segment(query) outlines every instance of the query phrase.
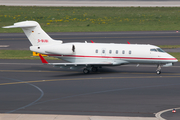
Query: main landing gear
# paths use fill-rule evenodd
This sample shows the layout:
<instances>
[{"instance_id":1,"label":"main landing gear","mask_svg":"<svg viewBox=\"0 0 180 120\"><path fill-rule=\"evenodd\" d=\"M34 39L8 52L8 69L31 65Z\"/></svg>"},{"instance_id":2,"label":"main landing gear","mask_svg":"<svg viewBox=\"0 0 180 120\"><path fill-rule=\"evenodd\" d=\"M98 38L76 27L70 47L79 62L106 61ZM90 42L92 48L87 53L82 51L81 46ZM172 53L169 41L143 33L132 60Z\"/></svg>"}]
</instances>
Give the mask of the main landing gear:
<instances>
[{"instance_id":1,"label":"main landing gear","mask_svg":"<svg viewBox=\"0 0 180 120\"><path fill-rule=\"evenodd\" d=\"M90 71L95 72L99 71L98 70L98 67L91 67L89 68L85 68L83 69L83 73L86 74L90 73Z\"/></svg>"},{"instance_id":2,"label":"main landing gear","mask_svg":"<svg viewBox=\"0 0 180 120\"><path fill-rule=\"evenodd\" d=\"M91 72L89 71L96 72L98 71L98 67L87 67L83 69L83 73L86 74L90 73ZM162 66L158 65L157 66L156 74L159 75L161 74L161 67Z\"/></svg>"},{"instance_id":3,"label":"main landing gear","mask_svg":"<svg viewBox=\"0 0 180 120\"><path fill-rule=\"evenodd\" d=\"M98 68L96 67L92 67L91 70L93 72L97 72L98 70Z\"/></svg>"},{"instance_id":4,"label":"main landing gear","mask_svg":"<svg viewBox=\"0 0 180 120\"><path fill-rule=\"evenodd\" d=\"M85 74L87 74L91 71L89 69L85 68L84 67L83 72Z\"/></svg>"},{"instance_id":5,"label":"main landing gear","mask_svg":"<svg viewBox=\"0 0 180 120\"><path fill-rule=\"evenodd\" d=\"M159 65L158 64L156 72L158 76L159 75L161 74L161 66Z\"/></svg>"}]
</instances>

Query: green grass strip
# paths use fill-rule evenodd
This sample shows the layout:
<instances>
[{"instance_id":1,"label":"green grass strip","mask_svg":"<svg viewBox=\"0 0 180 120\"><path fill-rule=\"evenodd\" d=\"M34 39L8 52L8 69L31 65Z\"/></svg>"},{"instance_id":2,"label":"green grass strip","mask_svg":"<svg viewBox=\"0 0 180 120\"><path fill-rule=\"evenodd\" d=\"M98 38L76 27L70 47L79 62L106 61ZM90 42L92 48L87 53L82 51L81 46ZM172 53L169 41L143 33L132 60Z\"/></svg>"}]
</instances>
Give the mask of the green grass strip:
<instances>
[{"instance_id":1,"label":"green grass strip","mask_svg":"<svg viewBox=\"0 0 180 120\"><path fill-rule=\"evenodd\" d=\"M178 52L169 52L169 54L176 58L178 61L179 63L180 57L180 53Z\"/></svg>"},{"instance_id":2,"label":"green grass strip","mask_svg":"<svg viewBox=\"0 0 180 120\"><path fill-rule=\"evenodd\" d=\"M34 7L12 6L0 6L0 27L4 26L11 25L16 22L28 20L33 20L39 22L43 29L47 32L87 32L108 31L151 31L174 30L179 30L180 22L180 7L122 7ZM21 28L7 29L0 28L0 33L12 33L22 32Z\"/></svg>"}]
</instances>

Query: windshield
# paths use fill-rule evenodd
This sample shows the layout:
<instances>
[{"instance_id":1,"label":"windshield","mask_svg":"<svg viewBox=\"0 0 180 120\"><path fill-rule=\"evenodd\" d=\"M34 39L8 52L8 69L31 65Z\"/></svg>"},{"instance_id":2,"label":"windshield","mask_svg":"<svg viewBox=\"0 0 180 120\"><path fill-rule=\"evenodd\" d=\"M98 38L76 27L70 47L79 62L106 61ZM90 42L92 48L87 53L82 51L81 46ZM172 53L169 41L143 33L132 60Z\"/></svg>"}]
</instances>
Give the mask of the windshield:
<instances>
[{"instance_id":1,"label":"windshield","mask_svg":"<svg viewBox=\"0 0 180 120\"><path fill-rule=\"evenodd\" d=\"M152 52L164 52L162 53L166 52L161 49L161 48L154 48L149 50Z\"/></svg>"},{"instance_id":2,"label":"windshield","mask_svg":"<svg viewBox=\"0 0 180 120\"><path fill-rule=\"evenodd\" d=\"M151 52L157 52L157 50L155 49L150 49Z\"/></svg>"},{"instance_id":3,"label":"windshield","mask_svg":"<svg viewBox=\"0 0 180 120\"><path fill-rule=\"evenodd\" d=\"M166 52L161 49L161 48L157 48L158 51L161 52Z\"/></svg>"}]
</instances>

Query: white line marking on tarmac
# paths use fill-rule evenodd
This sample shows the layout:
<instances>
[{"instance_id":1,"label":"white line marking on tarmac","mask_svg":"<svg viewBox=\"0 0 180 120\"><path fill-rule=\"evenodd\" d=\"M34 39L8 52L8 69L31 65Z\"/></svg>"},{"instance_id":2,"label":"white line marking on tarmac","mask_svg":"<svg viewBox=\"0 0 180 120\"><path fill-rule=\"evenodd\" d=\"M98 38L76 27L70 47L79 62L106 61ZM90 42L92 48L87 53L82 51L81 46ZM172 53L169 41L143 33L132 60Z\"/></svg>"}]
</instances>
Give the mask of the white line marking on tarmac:
<instances>
[{"instance_id":1,"label":"white line marking on tarmac","mask_svg":"<svg viewBox=\"0 0 180 120\"><path fill-rule=\"evenodd\" d=\"M41 63L0 63L0 64L4 65L8 64L6 65L44 65Z\"/></svg>"},{"instance_id":2,"label":"white line marking on tarmac","mask_svg":"<svg viewBox=\"0 0 180 120\"><path fill-rule=\"evenodd\" d=\"M21 109L23 109L27 107L31 106L41 99L44 95L44 94L43 90L39 88L39 87L34 85L30 83L27 83L25 82L27 84L34 87L35 88L40 91L41 94L39 98L29 104L22 107L18 108L14 110L9 111L6 113L12 113ZM2 78L11 80L20 82L24 82L24 81L15 79L2 77Z\"/></svg>"},{"instance_id":3,"label":"white line marking on tarmac","mask_svg":"<svg viewBox=\"0 0 180 120\"><path fill-rule=\"evenodd\" d=\"M0 45L0 47L9 47L11 45Z\"/></svg>"},{"instance_id":4,"label":"white line marking on tarmac","mask_svg":"<svg viewBox=\"0 0 180 120\"><path fill-rule=\"evenodd\" d=\"M176 108L173 108L161 111L155 114L156 118L158 118L158 120L167 120L163 118L162 119L161 114L162 114L166 112L172 111L173 109L177 109L175 110L180 109L180 107Z\"/></svg>"}]
</instances>

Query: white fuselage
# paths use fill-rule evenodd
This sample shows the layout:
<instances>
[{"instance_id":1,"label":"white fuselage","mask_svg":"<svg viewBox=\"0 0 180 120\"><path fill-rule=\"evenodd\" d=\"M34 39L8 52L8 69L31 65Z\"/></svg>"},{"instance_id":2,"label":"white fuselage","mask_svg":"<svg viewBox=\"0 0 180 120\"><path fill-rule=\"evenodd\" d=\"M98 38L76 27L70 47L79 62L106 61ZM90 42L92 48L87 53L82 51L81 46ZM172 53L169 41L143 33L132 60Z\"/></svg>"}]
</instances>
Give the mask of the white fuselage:
<instances>
[{"instance_id":1,"label":"white fuselage","mask_svg":"<svg viewBox=\"0 0 180 120\"><path fill-rule=\"evenodd\" d=\"M157 49L161 49L159 47L152 45L129 44L116 44L96 43L66 43L62 44L46 45L36 46L32 46L29 48L33 51L37 52L62 59L73 63L80 62L84 63L87 62L111 62L115 65L127 64L131 63L144 64L163 64L177 62L177 59L167 53L162 51L158 51ZM156 51L152 50L156 49Z\"/></svg>"},{"instance_id":2,"label":"white fuselage","mask_svg":"<svg viewBox=\"0 0 180 120\"><path fill-rule=\"evenodd\" d=\"M97 71L101 66L116 65L131 64L129 63L136 64L157 64L157 71L156 69L157 74L161 74L161 65L167 64L166 65L166 66L173 65L171 64L178 61L178 60L164 51L158 47L153 45L128 44L100 43L86 43L88 42L82 43L63 43L63 41L59 40L55 40L50 37L41 27L38 22L34 21L21 21L23 22L18 22L13 25L2 27L5 28L22 28L22 29L32 45L30 48L31 51L37 52L42 54L46 54L50 56L56 57L64 60L69 62L71 63L48 63L40 54L40 56L42 63L55 66L56 67L64 68L69 67L70 69L82 67L86 67L83 70L84 73L89 73L89 71Z\"/></svg>"}]
</instances>

